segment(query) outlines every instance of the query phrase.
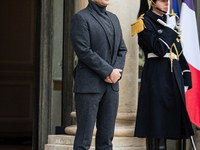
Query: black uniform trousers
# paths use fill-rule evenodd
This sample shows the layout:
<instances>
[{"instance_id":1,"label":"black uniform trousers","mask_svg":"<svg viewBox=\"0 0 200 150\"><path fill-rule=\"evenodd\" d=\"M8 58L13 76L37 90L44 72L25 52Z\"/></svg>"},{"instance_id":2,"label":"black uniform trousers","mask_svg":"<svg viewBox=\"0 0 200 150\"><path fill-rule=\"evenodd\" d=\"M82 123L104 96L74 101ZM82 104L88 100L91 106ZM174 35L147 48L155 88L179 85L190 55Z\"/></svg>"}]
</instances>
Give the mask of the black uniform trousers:
<instances>
[{"instance_id":1,"label":"black uniform trousers","mask_svg":"<svg viewBox=\"0 0 200 150\"><path fill-rule=\"evenodd\" d=\"M104 92L100 93L75 93L76 108L77 124L77 130L74 143L74 150L87 150L90 148L95 121L96 121L96 125L97 129L96 138L95 145L96 143L96 150L112 150L112 142L114 134L115 121L117 113L119 96L118 92L112 90L111 84L107 83L107 88Z\"/></svg>"}]
</instances>

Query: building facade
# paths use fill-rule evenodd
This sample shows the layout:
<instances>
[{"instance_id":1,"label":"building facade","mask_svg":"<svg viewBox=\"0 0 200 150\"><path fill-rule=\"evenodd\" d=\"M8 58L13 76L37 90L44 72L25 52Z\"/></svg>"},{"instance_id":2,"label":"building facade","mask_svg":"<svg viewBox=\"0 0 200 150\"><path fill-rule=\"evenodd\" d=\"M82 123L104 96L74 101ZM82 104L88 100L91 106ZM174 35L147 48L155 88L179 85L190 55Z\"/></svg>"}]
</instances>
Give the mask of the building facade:
<instances>
[{"instance_id":1,"label":"building facade","mask_svg":"<svg viewBox=\"0 0 200 150\"><path fill-rule=\"evenodd\" d=\"M72 71L74 67L76 60L71 43L69 34L70 22L72 15L76 12L82 9L88 4L88 0L4 0L0 2L0 43L1 47L0 54L0 98L1 102L0 117L0 135L1 141L0 146L15 140L20 139L25 142L29 141L34 150L44 150L46 145L46 149L48 149L48 134L51 140L58 130L67 127L66 131L73 137L76 127L70 126L75 124L74 118L69 115L75 116L73 95L72 91L73 85ZM133 138L135 118L137 108L138 86L138 70L139 48L137 42L137 36L131 37L131 23L137 20L137 13L139 8L140 0L110 0L110 4L107 9L117 15L120 21L122 27L123 35L128 50L123 78L120 82L120 99L115 137L116 143L123 142L130 147L140 147L145 150L145 139L139 141ZM194 0L196 10L198 29L200 32L200 1ZM198 129L195 140L197 141L200 139ZM65 146L68 139L64 139L63 145ZM171 145L176 145L176 143L171 142ZM179 4L181 7L181 0L179 0ZM55 144L49 146L57 146ZM118 147L122 146L114 144ZM127 140L131 143L126 143Z\"/></svg>"}]
</instances>

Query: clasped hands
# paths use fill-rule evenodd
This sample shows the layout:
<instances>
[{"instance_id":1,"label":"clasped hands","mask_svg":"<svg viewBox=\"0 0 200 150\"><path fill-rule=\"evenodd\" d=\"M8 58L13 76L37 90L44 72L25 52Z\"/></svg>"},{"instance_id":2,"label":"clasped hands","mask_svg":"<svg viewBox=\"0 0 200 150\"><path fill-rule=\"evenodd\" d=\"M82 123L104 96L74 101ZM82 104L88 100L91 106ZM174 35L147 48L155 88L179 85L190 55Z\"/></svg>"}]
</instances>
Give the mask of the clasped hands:
<instances>
[{"instance_id":1,"label":"clasped hands","mask_svg":"<svg viewBox=\"0 0 200 150\"><path fill-rule=\"evenodd\" d=\"M114 84L121 78L121 74L122 70L120 69L113 69L112 73L105 79L105 82L110 83L114 83Z\"/></svg>"}]
</instances>

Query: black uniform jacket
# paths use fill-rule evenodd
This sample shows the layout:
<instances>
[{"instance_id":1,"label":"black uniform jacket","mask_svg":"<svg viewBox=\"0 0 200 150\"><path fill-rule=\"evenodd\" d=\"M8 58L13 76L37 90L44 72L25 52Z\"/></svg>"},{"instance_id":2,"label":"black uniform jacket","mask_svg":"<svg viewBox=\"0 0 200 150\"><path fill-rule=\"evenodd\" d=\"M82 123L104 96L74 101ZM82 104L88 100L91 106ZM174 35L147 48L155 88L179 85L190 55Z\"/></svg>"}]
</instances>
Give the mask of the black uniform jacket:
<instances>
[{"instance_id":1,"label":"black uniform jacket","mask_svg":"<svg viewBox=\"0 0 200 150\"><path fill-rule=\"evenodd\" d=\"M140 46L145 53L146 59L143 70L141 80L141 87L139 95L138 105L138 109L136 121L135 134L136 137L146 137L161 138L163 137L172 139L176 139L188 137L193 134L193 132L186 108L185 103L185 97L184 86L189 86L189 90L192 86L191 79L191 74L186 60L182 52L182 45L178 36L178 34L168 27L165 27L157 22L158 18L163 19L151 11L148 11L144 16L143 21L146 27L143 31L138 34L139 39L138 40ZM164 58L163 56L167 53L169 53L171 48L174 43L175 45L172 50L178 57L179 55L179 60L175 59L173 60L172 65L171 63L170 58ZM153 53L159 57L147 58L148 53ZM172 67L172 72L171 69L171 65ZM177 47L177 51L175 50Z\"/></svg>"},{"instance_id":2,"label":"black uniform jacket","mask_svg":"<svg viewBox=\"0 0 200 150\"><path fill-rule=\"evenodd\" d=\"M74 71L74 93L99 93L105 91L107 83L104 81L110 74L114 68L121 69L123 70L125 62L125 57L127 50L122 35L120 24L118 19L115 15L110 12L106 12L110 19L114 28L114 45L112 46L109 40L106 28L101 19L97 13L92 7L90 3L87 7L74 15L71 22L71 28L70 33L73 46L74 50L78 57L78 63ZM119 91L119 86L118 82L111 85L114 91ZM113 50L110 49L113 47Z\"/></svg>"}]
</instances>

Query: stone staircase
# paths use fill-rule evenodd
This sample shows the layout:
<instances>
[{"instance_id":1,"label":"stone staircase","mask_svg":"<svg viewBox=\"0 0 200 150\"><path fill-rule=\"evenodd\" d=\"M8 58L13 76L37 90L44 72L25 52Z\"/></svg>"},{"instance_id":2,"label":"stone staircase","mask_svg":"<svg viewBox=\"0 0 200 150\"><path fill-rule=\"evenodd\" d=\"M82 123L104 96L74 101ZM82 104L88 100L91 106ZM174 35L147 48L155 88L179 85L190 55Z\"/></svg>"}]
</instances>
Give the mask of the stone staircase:
<instances>
[{"instance_id":1,"label":"stone staircase","mask_svg":"<svg viewBox=\"0 0 200 150\"><path fill-rule=\"evenodd\" d=\"M145 143L145 139L141 139L133 137L114 137L113 142L113 150L146 150ZM76 136L66 135L49 135L48 138L48 144L45 145L45 150L73 150L73 145L74 137ZM93 135L93 137L90 150L95 150L95 138Z\"/></svg>"}]
</instances>

